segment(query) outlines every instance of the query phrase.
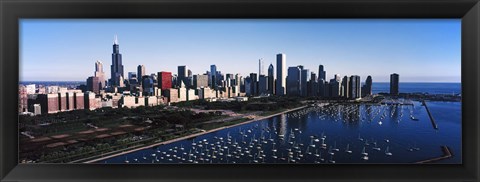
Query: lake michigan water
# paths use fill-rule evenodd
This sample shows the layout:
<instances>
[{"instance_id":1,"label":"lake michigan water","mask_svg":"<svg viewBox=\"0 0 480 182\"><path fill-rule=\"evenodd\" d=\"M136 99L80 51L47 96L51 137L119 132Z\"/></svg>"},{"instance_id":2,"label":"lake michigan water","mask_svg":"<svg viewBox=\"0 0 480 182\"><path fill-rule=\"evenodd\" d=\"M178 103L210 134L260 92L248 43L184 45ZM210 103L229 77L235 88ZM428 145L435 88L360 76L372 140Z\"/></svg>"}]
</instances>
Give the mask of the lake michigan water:
<instances>
[{"instance_id":1,"label":"lake michigan water","mask_svg":"<svg viewBox=\"0 0 480 182\"><path fill-rule=\"evenodd\" d=\"M442 156L441 146L447 146L453 152L453 157L435 163L461 163L462 134L461 102L426 102L438 126L437 130L433 128L432 124L425 108L418 100L413 105L395 106L391 105L341 104L332 104L322 107L312 107L233 127L202 135L197 137L134 152L96 162L109 164L122 163L153 163L157 164L168 163L334 163L380 163L384 164L411 163ZM461 87L459 83L402 83L400 87L400 92L421 92L450 94L451 93L461 93ZM374 93L389 91L389 83L374 83L373 87Z\"/></svg>"}]
</instances>

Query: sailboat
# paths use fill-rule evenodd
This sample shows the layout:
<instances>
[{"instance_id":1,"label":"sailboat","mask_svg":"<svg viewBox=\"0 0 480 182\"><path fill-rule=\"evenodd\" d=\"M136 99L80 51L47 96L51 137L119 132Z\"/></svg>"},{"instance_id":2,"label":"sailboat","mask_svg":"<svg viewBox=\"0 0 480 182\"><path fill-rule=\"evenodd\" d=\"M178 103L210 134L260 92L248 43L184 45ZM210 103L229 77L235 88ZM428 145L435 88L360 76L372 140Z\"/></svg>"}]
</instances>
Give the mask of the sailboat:
<instances>
[{"instance_id":1,"label":"sailboat","mask_svg":"<svg viewBox=\"0 0 480 182\"><path fill-rule=\"evenodd\" d=\"M362 152L361 154L367 156L369 154L365 151L365 147L363 147Z\"/></svg>"},{"instance_id":2,"label":"sailboat","mask_svg":"<svg viewBox=\"0 0 480 182\"><path fill-rule=\"evenodd\" d=\"M331 155L329 162L331 163L335 163L335 160L333 160L333 155Z\"/></svg>"},{"instance_id":3,"label":"sailboat","mask_svg":"<svg viewBox=\"0 0 480 182\"><path fill-rule=\"evenodd\" d=\"M327 145L325 144L325 140L326 139L322 138L322 142L321 145L323 149L326 149Z\"/></svg>"},{"instance_id":4,"label":"sailboat","mask_svg":"<svg viewBox=\"0 0 480 182\"><path fill-rule=\"evenodd\" d=\"M345 151L346 153L350 153L351 155L352 151L350 150L349 149L349 145L348 143Z\"/></svg>"},{"instance_id":5,"label":"sailboat","mask_svg":"<svg viewBox=\"0 0 480 182\"><path fill-rule=\"evenodd\" d=\"M385 151L385 154L388 156L392 156L392 154L393 153L389 152L389 148L388 145Z\"/></svg>"},{"instance_id":6,"label":"sailboat","mask_svg":"<svg viewBox=\"0 0 480 182\"><path fill-rule=\"evenodd\" d=\"M328 154L333 155L334 155L333 151L332 150L332 146L330 146L328 152Z\"/></svg>"},{"instance_id":7,"label":"sailboat","mask_svg":"<svg viewBox=\"0 0 480 182\"><path fill-rule=\"evenodd\" d=\"M360 141L363 141L363 137L362 139L359 133L358 138Z\"/></svg>"},{"instance_id":8,"label":"sailboat","mask_svg":"<svg viewBox=\"0 0 480 182\"><path fill-rule=\"evenodd\" d=\"M366 155L361 158L364 160L368 160L370 158Z\"/></svg>"},{"instance_id":9,"label":"sailboat","mask_svg":"<svg viewBox=\"0 0 480 182\"><path fill-rule=\"evenodd\" d=\"M339 150L336 146L336 140L334 143L334 146L332 150L336 151L340 151Z\"/></svg>"},{"instance_id":10,"label":"sailboat","mask_svg":"<svg viewBox=\"0 0 480 182\"><path fill-rule=\"evenodd\" d=\"M377 143L375 142L374 142L374 147L371 149L375 150L380 151L380 149L381 148L377 147Z\"/></svg>"}]
</instances>

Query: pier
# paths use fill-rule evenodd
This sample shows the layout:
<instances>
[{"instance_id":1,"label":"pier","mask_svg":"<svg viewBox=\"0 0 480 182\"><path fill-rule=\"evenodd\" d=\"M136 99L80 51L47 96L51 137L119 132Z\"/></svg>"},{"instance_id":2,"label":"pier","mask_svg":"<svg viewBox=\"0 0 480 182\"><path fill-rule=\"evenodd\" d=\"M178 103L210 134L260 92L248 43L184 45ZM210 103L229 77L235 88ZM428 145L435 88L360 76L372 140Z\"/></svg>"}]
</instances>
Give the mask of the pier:
<instances>
[{"instance_id":1,"label":"pier","mask_svg":"<svg viewBox=\"0 0 480 182\"><path fill-rule=\"evenodd\" d=\"M431 121L432 125L434 129L438 129L438 126L433 117L430 111L429 110L429 109L425 101L426 100L422 100L422 105L424 105L428 114L429 117Z\"/></svg>"},{"instance_id":2,"label":"pier","mask_svg":"<svg viewBox=\"0 0 480 182\"><path fill-rule=\"evenodd\" d=\"M419 164L435 162L441 160L449 158L453 156L449 148L450 147L444 146L441 147L444 154L445 155L443 155L439 157L434 158L421 161L417 162L415 162Z\"/></svg>"}]
</instances>

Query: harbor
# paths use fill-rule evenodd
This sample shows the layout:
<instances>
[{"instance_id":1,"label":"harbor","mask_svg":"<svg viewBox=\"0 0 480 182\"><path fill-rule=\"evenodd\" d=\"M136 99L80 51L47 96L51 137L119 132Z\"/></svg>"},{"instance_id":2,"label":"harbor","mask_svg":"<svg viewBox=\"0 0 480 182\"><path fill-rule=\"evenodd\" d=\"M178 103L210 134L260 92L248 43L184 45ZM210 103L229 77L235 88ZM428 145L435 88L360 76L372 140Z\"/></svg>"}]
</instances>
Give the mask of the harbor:
<instances>
[{"instance_id":1,"label":"harbor","mask_svg":"<svg viewBox=\"0 0 480 182\"><path fill-rule=\"evenodd\" d=\"M445 155L438 150L438 146L446 145L443 137L438 137L438 130L433 130L424 123L430 116L420 104L404 105L377 105L339 104L317 105L311 106L292 111L287 111L271 116L257 118L248 122L197 134L167 142L130 151L125 154L119 154L95 160L89 162L94 163L119 164L123 163L144 164L182 163L224 163L233 164L256 163L314 163L318 164L349 163L414 163L426 158L432 158ZM443 162L444 157L430 162ZM460 146L452 145L453 141L446 143L457 148ZM455 159L451 155L448 159ZM427 134L431 137L421 136ZM411 132L410 136L405 134ZM391 132L397 129L396 133Z\"/></svg>"}]
</instances>

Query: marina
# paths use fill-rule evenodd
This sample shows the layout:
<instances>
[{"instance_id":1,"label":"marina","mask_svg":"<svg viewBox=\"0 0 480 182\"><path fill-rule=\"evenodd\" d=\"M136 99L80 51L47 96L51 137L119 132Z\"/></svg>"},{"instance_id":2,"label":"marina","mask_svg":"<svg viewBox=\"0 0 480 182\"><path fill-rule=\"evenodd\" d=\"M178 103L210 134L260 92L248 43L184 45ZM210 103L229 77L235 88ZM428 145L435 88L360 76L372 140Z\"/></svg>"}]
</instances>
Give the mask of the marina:
<instances>
[{"instance_id":1,"label":"marina","mask_svg":"<svg viewBox=\"0 0 480 182\"><path fill-rule=\"evenodd\" d=\"M444 130L433 130L428 121L430 116L420 102L414 102L410 105L385 105L342 104L338 103L313 106L248 123L238 125L189 138L112 157L108 157L94 162L98 163L115 164L127 163L150 164L173 163L227 163L231 164L254 163L325 163L329 164L338 163L413 163L438 156L444 156L444 152L438 150L438 146L447 146L456 151L460 151L459 138L448 137L443 135ZM452 163L459 162L461 156L453 155L447 158L442 158L436 162ZM437 123L444 123L454 118L439 118ZM456 130L445 131L460 133L460 119ZM431 115L440 112L433 105ZM460 109L460 103L453 105L451 109Z\"/></svg>"}]
</instances>

